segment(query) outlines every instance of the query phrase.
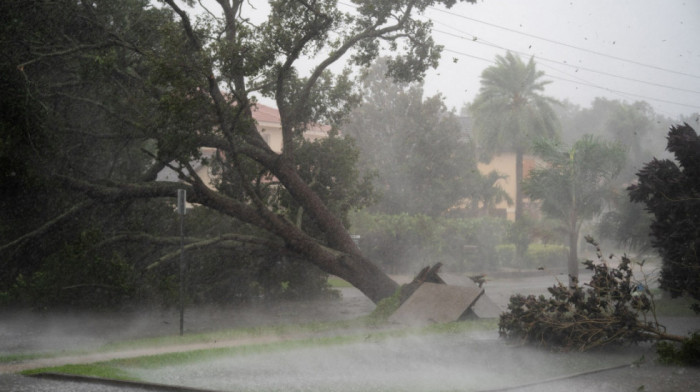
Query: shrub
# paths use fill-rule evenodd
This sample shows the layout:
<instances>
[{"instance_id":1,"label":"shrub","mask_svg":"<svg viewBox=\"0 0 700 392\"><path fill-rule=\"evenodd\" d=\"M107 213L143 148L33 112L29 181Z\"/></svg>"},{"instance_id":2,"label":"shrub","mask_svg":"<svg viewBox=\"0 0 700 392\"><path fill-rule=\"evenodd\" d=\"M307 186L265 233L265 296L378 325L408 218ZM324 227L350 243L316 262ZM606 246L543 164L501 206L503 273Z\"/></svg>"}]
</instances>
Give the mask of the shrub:
<instances>
[{"instance_id":1,"label":"shrub","mask_svg":"<svg viewBox=\"0 0 700 392\"><path fill-rule=\"evenodd\" d=\"M696 332L691 335L691 337L680 343L664 342L659 342L657 346L657 352L659 355L659 362L670 365L691 366L700 366L700 332Z\"/></svg>"},{"instance_id":2,"label":"shrub","mask_svg":"<svg viewBox=\"0 0 700 392\"><path fill-rule=\"evenodd\" d=\"M638 283L632 281L631 260L623 256L617 268L610 267L603 261L601 251L590 237L586 239L596 247L599 262L588 261L584 262L586 268L593 271L593 277L585 290L581 285L572 289L561 283L548 289L552 297L515 295L510 298L508 310L501 315L499 321L499 335L508 340L515 340L549 348L565 350L585 350L613 344L634 343L650 340L663 340L684 341L683 337L667 334L656 321L646 321L653 308L648 290L637 291Z\"/></svg>"},{"instance_id":3,"label":"shrub","mask_svg":"<svg viewBox=\"0 0 700 392\"><path fill-rule=\"evenodd\" d=\"M497 264L502 267L516 267L515 262L516 247L515 244L502 244L495 247L495 251L497 260Z\"/></svg>"},{"instance_id":4,"label":"shrub","mask_svg":"<svg viewBox=\"0 0 700 392\"><path fill-rule=\"evenodd\" d=\"M651 225L652 245L659 253L663 260L660 283L661 288L670 292L674 298L687 294L700 301L700 256L697 251L700 247L700 137L687 123L682 126L672 127L668 134L667 150L674 154L676 161L654 159L643 167L638 173L638 183L628 187L630 199L635 202L642 202L653 216ZM700 313L700 306L694 306L695 311Z\"/></svg>"},{"instance_id":5,"label":"shrub","mask_svg":"<svg viewBox=\"0 0 700 392\"><path fill-rule=\"evenodd\" d=\"M561 245L537 244L531 244L528 249L525 255L525 262L527 267L534 268L543 267L552 268L565 267L566 265L568 254L568 247Z\"/></svg>"}]
</instances>

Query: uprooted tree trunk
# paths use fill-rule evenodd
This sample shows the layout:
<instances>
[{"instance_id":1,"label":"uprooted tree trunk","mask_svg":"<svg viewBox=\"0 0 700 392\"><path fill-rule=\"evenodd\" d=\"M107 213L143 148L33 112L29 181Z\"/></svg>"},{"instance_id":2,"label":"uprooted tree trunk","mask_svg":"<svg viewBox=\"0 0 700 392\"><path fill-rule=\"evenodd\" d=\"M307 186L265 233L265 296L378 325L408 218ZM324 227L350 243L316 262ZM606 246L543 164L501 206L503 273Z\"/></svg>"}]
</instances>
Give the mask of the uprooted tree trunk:
<instances>
[{"instance_id":1,"label":"uprooted tree trunk","mask_svg":"<svg viewBox=\"0 0 700 392\"><path fill-rule=\"evenodd\" d=\"M64 177L64 182L70 187L83 192L90 197L105 202L113 202L138 198L171 197L180 189L184 188L188 190L189 202L200 204L265 229L283 239L284 246L287 250L303 256L325 272L335 275L347 281L362 292L375 303L394 294L399 285L377 266L362 255L341 224L334 235L342 240L347 235L347 241L338 241L333 248L322 244L316 239L308 235L285 218L265 209L259 209L252 205L237 201L212 190L200 182L190 186L185 184L158 182L125 185L121 184L97 184ZM316 208L329 215L328 220L337 219L321 205Z\"/></svg>"},{"instance_id":2,"label":"uprooted tree trunk","mask_svg":"<svg viewBox=\"0 0 700 392\"><path fill-rule=\"evenodd\" d=\"M427 282L432 283L446 284L438 274L439 270L443 264L439 262L432 266L424 267L411 282L402 286L399 300L399 304L405 302L422 284Z\"/></svg>"},{"instance_id":3,"label":"uprooted tree trunk","mask_svg":"<svg viewBox=\"0 0 700 392\"><path fill-rule=\"evenodd\" d=\"M635 343L644 341L661 340L680 342L686 341L685 337L666 333L664 328L656 319L653 300L646 286L632 280L631 260L623 256L618 267L609 267L603 260L602 254L597 244L592 238L586 237L587 241L596 247L599 262L587 261L583 264L595 273L585 289L581 285L571 288L561 283L548 289L552 297L515 295L510 298L507 312L502 314L499 321L499 334L503 338L555 349L583 351L612 344Z\"/></svg>"}]
</instances>

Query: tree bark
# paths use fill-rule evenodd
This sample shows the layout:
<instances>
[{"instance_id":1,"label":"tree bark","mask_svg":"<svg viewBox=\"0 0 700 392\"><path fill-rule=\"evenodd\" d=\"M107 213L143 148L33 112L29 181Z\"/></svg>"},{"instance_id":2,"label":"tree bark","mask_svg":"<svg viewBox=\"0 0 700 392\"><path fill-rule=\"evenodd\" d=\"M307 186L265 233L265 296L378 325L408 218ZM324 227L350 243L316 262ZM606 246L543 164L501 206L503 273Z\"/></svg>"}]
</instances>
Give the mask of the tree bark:
<instances>
[{"instance_id":1,"label":"tree bark","mask_svg":"<svg viewBox=\"0 0 700 392\"><path fill-rule=\"evenodd\" d=\"M515 223L518 230L523 230L522 222L523 214L523 196L522 192L523 172L523 150L520 148L516 148L516 184L515 200ZM518 233L518 241L516 241L516 265L520 266L524 263L525 255L527 248L527 244L522 241L523 233Z\"/></svg>"},{"instance_id":2,"label":"tree bark","mask_svg":"<svg viewBox=\"0 0 700 392\"><path fill-rule=\"evenodd\" d=\"M578 257L577 252L579 231L574 228L569 230L569 253L567 267L568 265L569 284L570 288L575 288L578 284L579 271L578 264Z\"/></svg>"},{"instance_id":3,"label":"tree bark","mask_svg":"<svg viewBox=\"0 0 700 392\"><path fill-rule=\"evenodd\" d=\"M280 238L288 250L307 260L325 272L339 277L349 282L375 303L394 294L399 286L389 276L373 263L362 256L347 232L342 226L331 226L335 232L328 236L336 241L340 237L339 245L333 247L325 246L316 239L308 235L284 218L266 209L257 209L252 205L242 203L227 197L206 187L202 182L196 182L192 187L185 184L157 182L134 184L96 184L63 176L64 185L83 192L91 198L109 202L141 198L173 197L180 188L187 188L190 202L197 203L263 229ZM321 202L317 214L330 213ZM353 248L343 245L342 239L346 234Z\"/></svg>"},{"instance_id":4,"label":"tree bark","mask_svg":"<svg viewBox=\"0 0 700 392\"><path fill-rule=\"evenodd\" d=\"M515 205L515 221L519 223L522 219L523 213L523 205L522 184L524 175L524 171L523 164L524 154L522 149L518 148L516 151L516 189L515 196L516 200Z\"/></svg>"}]
</instances>

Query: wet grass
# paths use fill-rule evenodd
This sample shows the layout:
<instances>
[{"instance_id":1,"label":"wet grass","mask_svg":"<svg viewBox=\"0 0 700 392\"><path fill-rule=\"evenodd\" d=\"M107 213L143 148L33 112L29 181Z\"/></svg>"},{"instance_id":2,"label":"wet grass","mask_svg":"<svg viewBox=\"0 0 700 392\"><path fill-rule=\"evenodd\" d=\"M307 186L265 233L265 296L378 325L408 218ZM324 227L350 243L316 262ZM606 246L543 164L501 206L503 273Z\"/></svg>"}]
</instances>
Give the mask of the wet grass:
<instances>
[{"instance_id":1,"label":"wet grass","mask_svg":"<svg viewBox=\"0 0 700 392\"><path fill-rule=\"evenodd\" d=\"M341 331L337 334L329 336L319 336L284 340L275 342L246 344L232 347L224 347L144 356L122 359L118 359L82 365L69 365L28 370L21 374L28 375L47 372L133 381L139 380L131 374L128 369L154 369L166 366L181 365L200 362L230 356L239 356L293 350L312 347L323 347L366 342L370 341L374 342L386 339L418 335L451 334L460 334L478 331L494 330L497 324L497 320L471 320L469 321L435 325L423 328L379 329L360 329ZM309 326L287 326L292 330L308 330ZM158 340L158 344L165 344L168 339ZM181 341L174 342L182 345Z\"/></svg>"},{"instance_id":2,"label":"wet grass","mask_svg":"<svg viewBox=\"0 0 700 392\"><path fill-rule=\"evenodd\" d=\"M353 287L351 284L344 280L338 277L334 276L329 276L327 280L328 283L330 287L335 288L340 288Z\"/></svg>"},{"instance_id":3,"label":"wet grass","mask_svg":"<svg viewBox=\"0 0 700 392\"><path fill-rule=\"evenodd\" d=\"M55 354L47 353L43 354L39 353L19 353L17 354L6 354L0 355L0 363L9 363L25 361L32 360L40 358L45 358L51 356L55 356Z\"/></svg>"},{"instance_id":4,"label":"wet grass","mask_svg":"<svg viewBox=\"0 0 700 392\"><path fill-rule=\"evenodd\" d=\"M206 343L212 343L233 340L271 336L287 336L311 333L318 333L357 328L365 324L361 319L327 322L319 322L300 324L284 324L269 326L262 326L222 330L197 334L171 335L131 340L109 343L100 348L97 352L124 350L148 347L154 348L167 346Z\"/></svg>"},{"instance_id":5,"label":"wet grass","mask_svg":"<svg viewBox=\"0 0 700 392\"><path fill-rule=\"evenodd\" d=\"M363 317L359 319L328 322L319 322L300 324L283 324L271 326L264 326L230 329L203 333L179 335L169 335L154 337L134 339L107 343L94 349L65 350L45 352L8 354L0 355L0 363L7 363L20 362L46 358L53 358L61 356L69 356L118 351L125 351L134 349L155 348L179 345L214 343L225 341L272 336L288 336L348 330L360 328L367 324Z\"/></svg>"}]
</instances>

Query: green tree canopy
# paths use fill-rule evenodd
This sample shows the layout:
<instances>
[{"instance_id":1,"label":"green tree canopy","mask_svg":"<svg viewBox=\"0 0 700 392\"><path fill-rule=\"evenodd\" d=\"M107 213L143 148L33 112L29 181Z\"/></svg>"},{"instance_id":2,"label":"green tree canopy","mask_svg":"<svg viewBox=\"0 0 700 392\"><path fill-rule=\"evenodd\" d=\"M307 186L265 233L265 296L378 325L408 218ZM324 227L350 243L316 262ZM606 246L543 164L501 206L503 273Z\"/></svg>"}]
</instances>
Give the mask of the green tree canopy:
<instances>
[{"instance_id":1,"label":"green tree canopy","mask_svg":"<svg viewBox=\"0 0 700 392\"><path fill-rule=\"evenodd\" d=\"M668 134L667 150L675 155L675 161L654 159L646 164L638 174L638 182L628 188L630 199L635 202L645 203L647 210L653 215L651 224L652 246L658 250L663 260L660 283L662 288L668 291L675 297L688 293L693 299L700 299L700 257L697 250L700 246L700 138L692 127L685 124L672 127ZM695 311L700 311L696 304Z\"/></svg>"},{"instance_id":2,"label":"green tree canopy","mask_svg":"<svg viewBox=\"0 0 700 392\"><path fill-rule=\"evenodd\" d=\"M542 200L541 208L546 215L559 221L562 229L567 233L569 240L569 251L568 268L572 286L578 280L578 257L577 253L579 232L582 222L601 213L605 200L610 199L612 190L611 182L617 176L624 165L626 156L623 147L618 144L605 142L590 135L585 135L568 149L554 142L543 139L538 140L534 145L534 151L546 164L532 170L529 177L524 183L524 191L534 200Z\"/></svg>"},{"instance_id":3,"label":"green tree canopy","mask_svg":"<svg viewBox=\"0 0 700 392\"><path fill-rule=\"evenodd\" d=\"M480 178L477 167L472 143L466 138L459 119L452 113L447 111L440 95L424 98L422 83L396 83L384 77L387 71L387 61L381 60L363 75L361 88L362 104L351 113L347 122L342 127L343 133L354 137L361 152L360 164L367 173L376 173L375 186L380 192L382 197L372 211L391 214L407 213L412 214L424 214L435 217L469 196L469 191Z\"/></svg>"},{"instance_id":4,"label":"green tree canopy","mask_svg":"<svg viewBox=\"0 0 700 392\"><path fill-rule=\"evenodd\" d=\"M648 103L641 101L630 103L598 97L594 99L589 108L581 108L568 104L568 108L561 112L560 118L562 123L562 138L567 143L572 143L583 134L591 134L607 140L619 143L627 149L628 157L626 165L618 177L618 183L626 183L635 178L635 173L647 162L653 157L663 155L663 136L668 128L674 122L657 114Z\"/></svg>"},{"instance_id":5,"label":"green tree canopy","mask_svg":"<svg viewBox=\"0 0 700 392\"><path fill-rule=\"evenodd\" d=\"M302 132L309 124L337 122L357 101L347 72L333 74L330 67L344 57L362 68L371 64L384 46L392 51L386 74L402 82L421 78L428 68L437 64L440 51L430 36L430 22L412 17L435 4L453 5L456 1L404 0L377 2L358 1L353 11L343 11L335 1L269 1L269 13L257 24L253 15L254 9L241 0L217 0L215 6L194 16L195 1L186 1L184 8L175 0L163 0L157 8L147 0L35 1L3 3L2 10L9 23L3 25L4 71L8 72L20 99L9 102L18 113L32 113L28 118L41 119L40 127L23 128L34 132L11 139L45 162L41 175L77 197L68 197L45 219L13 238L25 244L38 239L45 231L62 223L62 218L95 202L110 205L153 199L171 201L178 188L186 188L189 201L217 211L270 236L268 244L314 264L323 271L345 278L375 302L392 294L398 285L360 252L344 226L342 216L311 186L314 177L303 176L299 166ZM274 100L279 110L283 136L283 151L272 151L258 131L251 113L260 95ZM214 148L222 158L220 191L211 190L193 167L204 147ZM274 178L294 202L288 204L295 215L281 214L263 183L262 178ZM179 174L182 184L153 181L166 165ZM313 225L297 225L295 218L299 210ZM302 74L298 65L303 60L311 61L310 71ZM3 251L15 251L16 240L3 245ZM13 128L28 116L19 114ZM52 142L39 144L43 137Z\"/></svg>"}]
</instances>

